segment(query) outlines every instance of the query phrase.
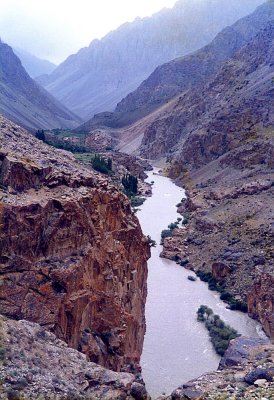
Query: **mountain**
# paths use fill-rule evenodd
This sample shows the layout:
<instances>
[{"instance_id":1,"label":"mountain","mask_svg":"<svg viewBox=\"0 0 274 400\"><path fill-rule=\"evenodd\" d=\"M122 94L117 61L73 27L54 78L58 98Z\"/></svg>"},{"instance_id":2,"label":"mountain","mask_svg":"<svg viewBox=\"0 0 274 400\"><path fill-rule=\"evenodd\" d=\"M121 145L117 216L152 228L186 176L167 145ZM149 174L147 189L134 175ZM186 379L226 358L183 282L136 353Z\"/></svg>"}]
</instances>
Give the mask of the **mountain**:
<instances>
[{"instance_id":1,"label":"mountain","mask_svg":"<svg viewBox=\"0 0 274 400\"><path fill-rule=\"evenodd\" d=\"M148 158L160 158L167 155L171 158L182 160L193 168L198 168L228 151L239 146L249 133L257 126L261 129L274 123L274 110L273 106L274 90L273 80L274 68L274 48L273 44L274 34L274 0L266 6L272 10L272 20L264 24L264 28L221 67L215 77L198 86L184 92L161 114L157 116L151 124L147 124L139 151L143 155ZM234 136L236 131L239 136Z\"/></svg>"},{"instance_id":2,"label":"mountain","mask_svg":"<svg viewBox=\"0 0 274 400\"><path fill-rule=\"evenodd\" d=\"M74 114L60 103L51 95L48 93L33 80L32 80L23 67L20 60L14 53L11 47L0 41L0 113L14 121L26 127L34 129L45 128L71 128L77 126L81 120Z\"/></svg>"},{"instance_id":3,"label":"mountain","mask_svg":"<svg viewBox=\"0 0 274 400\"><path fill-rule=\"evenodd\" d=\"M47 60L41 59L26 51L22 49L16 48L13 49L14 52L19 58L23 66L27 72L30 76L30 77L35 78L45 74L50 74L56 67L56 65Z\"/></svg>"},{"instance_id":4,"label":"mountain","mask_svg":"<svg viewBox=\"0 0 274 400\"><path fill-rule=\"evenodd\" d=\"M157 66L175 58L191 52L209 43L221 29L254 10L257 5L262 3L263 0L195 0L190 2L185 0L179 0L173 9L165 9L149 18L142 19L138 18L132 23L127 23L107 35L101 40L95 40L86 48L81 49L77 54L71 56L56 69L47 79L43 77L41 84L52 94L68 107L86 120L96 113L107 110L113 110L118 101L138 86Z\"/></svg>"},{"instance_id":5,"label":"mountain","mask_svg":"<svg viewBox=\"0 0 274 400\"><path fill-rule=\"evenodd\" d=\"M268 336L274 339L274 316L273 312L274 292L273 253L271 245L273 241L274 149L274 1L265 6L269 11L268 18L261 30L236 52L234 56L224 63L215 75L202 84L185 91L158 112L154 119L146 125L141 145L139 151L142 156L155 159L167 158L168 162L167 173L187 190L187 200L179 210L187 217L186 228L174 232L172 239L165 240L163 256L185 262L191 268L207 273L211 283L215 282L224 297L232 306L247 310L250 316L259 320ZM259 9L256 16L262 15Z\"/></svg>"},{"instance_id":6,"label":"mountain","mask_svg":"<svg viewBox=\"0 0 274 400\"><path fill-rule=\"evenodd\" d=\"M101 113L78 128L81 130L89 132L94 126L100 125L116 128L128 125L148 114L167 102L175 96L193 87L202 84L215 75L222 64L227 60L233 56L236 52L262 29L267 21L273 20L274 12L274 6L273 1L269 1L260 7L250 15L241 19L231 26L222 30L210 44L192 54L174 60L159 67L139 86L137 90L131 93L118 104L114 113Z\"/></svg>"}]
</instances>

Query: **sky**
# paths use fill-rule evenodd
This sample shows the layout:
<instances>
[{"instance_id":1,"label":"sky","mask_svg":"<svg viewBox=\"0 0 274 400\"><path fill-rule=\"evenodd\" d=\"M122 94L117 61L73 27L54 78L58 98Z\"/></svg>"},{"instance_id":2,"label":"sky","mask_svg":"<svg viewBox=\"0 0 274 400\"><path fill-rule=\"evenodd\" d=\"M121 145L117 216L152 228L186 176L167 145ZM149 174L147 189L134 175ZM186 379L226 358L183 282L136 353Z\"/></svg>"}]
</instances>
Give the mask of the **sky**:
<instances>
[{"instance_id":1,"label":"sky","mask_svg":"<svg viewBox=\"0 0 274 400\"><path fill-rule=\"evenodd\" d=\"M96 38L100 39L110 31L115 29L125 22L131 22L137 17L149 16L165 7L172 7L177 0L0 0L0 36L3 41L15 47L21 48L41 58L46 59L58 64L71 54L76 52L81 48L89 45L92 40Z\"/></svg>"}]
</instances>

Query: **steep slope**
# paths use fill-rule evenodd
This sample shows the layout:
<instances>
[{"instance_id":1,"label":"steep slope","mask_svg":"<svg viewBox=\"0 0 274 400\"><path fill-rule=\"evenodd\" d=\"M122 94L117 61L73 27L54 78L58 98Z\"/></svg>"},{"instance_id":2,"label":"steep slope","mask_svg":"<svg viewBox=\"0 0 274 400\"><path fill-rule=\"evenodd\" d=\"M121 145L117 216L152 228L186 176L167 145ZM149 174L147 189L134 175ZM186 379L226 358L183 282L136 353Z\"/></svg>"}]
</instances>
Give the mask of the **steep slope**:
<instances>
[{"instance_id":1,"label":"steep slope","mask_svg":"<svg viewBox=\"0 0 274 400\"><path fill-rule=\"evenodd\" d=\"M274 119L274 18L263 30L222 67L220 71L212 81L196 90L183 94L170 114L155 122L146 131L142 147L144 154L153 158L168 154L168 158L171 163L170 175L177 178L188 190L189 199L181 209L190 218L187 228L175 231L173 237L165 240L165 248L163 256L188 261L188 267L209 272L214 280L222 285L225 296L245 304L250 315L261 322L266 333L274 340L274 258L272 245L273 239Z\"/></svg>"},{"instance_id":2,"label":"steep slope","mask_svg":"<svg viewBox=\"0 0 274 400\"><path fill-rule=\"evenodd\" d=\"M120 128L130 124L149 114L170 100L170 99L184 91L196 86L202 84L215 75L222 64L231 57L245 44L260 31L266 22L271 20L274 16L274 5L272 0L260 7L252 14L238 21L233 25L224 29L210 44L190 55L180 58L174 60L158 67L135 91L129 94L117 105L114 113L102 113L96 116L82 125L77 129L88 132L95 126L105 126L115 128Z\"/></svg>"},{"instance_id":3,"label":"steep slope","mask_svg":"<svg viewBox=\"0 0 274 400\"><path fill-rule=\"evenodd\" d=\"M16 48L14 48L14 52L19 58L22 64L26 71L30 76L31 78L35 78L41 75L48 74L50 74L57 66L51 62L47 60L41 59L26 51L22 49Z\"/></svg>"},{"instance_id":4,"label":"steep slope","mask_svg":"<svg viewBox=\"0 0 274 400\"><path fill-rule=\"evenodd\" d=\"M146 129L140 149L141 153L148 158L157 158L174 152L179 160L183 160L194 168L197 168L238 146L241 140L245 139L245 130L247 136L253 132L253 126L258 125L267 127L273 123L273 74L274 70L273 63L273 28L274 14L271 21L264 24L265 28L246 45L236 53L235 57L226 62L215 77L202 85L198 85L197 89L189 90L179 96L178 100L174 102L165 115L159 117ZM193 155L190 150L197 142L201 143L201 150L196 147ZM271 2L271 8L274 13L274 2Z\"/></svg>"},{"instance_id":5,"label":"steep slope","mask_svg":"<svg viewBox=\"0 0 274 400\"><path fill-rule=\"evenodd\" d=\"M0 112L1 114L22 125L31 128L71 128L80 123L80 119L55 99L34 81L32 80L23 67L19 59L14 53L11 47L0 41Z\"/></svg>"},{"instance_id":6,"label":"steep slope","mask_svg":"<svg viewBox=\"0 0 274 400\"><path fill-rule=\"evenodd\" d=\"M0 395L2 399L39 400L103 400L119 400L148 399L145 388L136 378L133 374L122 372L114 372L89 361L85 355L69 347L52 333L46 330L37 324L25 320L19 321L6 319L0 316L1 351L0 368L1 383L0 388Z\"/></svg>"},{"instance_id":7,"label":"steep slope","mask_svg":"<svg viewBox=\"0 0 274 400\"><path fill-rule=\"evenodd\" d=\"M52 331L70 346L87 354L90 360L116 370L130 370L138 367L145 330L145 319L144 312L146 297L147 260L149 256L149 246L147 238L143 236L138 220L133 214L128 199L113 186L108 179L78 164L70 153L55 149L37 140L21 128L0 116L0 138L1 142L0 161L0 238L1 288L0 313L15 319L25 319L35 322Z\"/></svg>"},{"instance_id":8,"label":"steep slope","mask_svg":"<svg viewBox=\"0 0 274 400\"><path fill-rule=\"evenodd\" d=\"M77 54L71 56L50 75L47 81L43 78L41 82L45 88L63 103L79 115L87 119L100 111L113 110L118 101L138 86L158 65L195 50L210 42L219 31L226 26L231 24L241 17L253 11L257 5L262 3L262 0L197 0L191 1L179 0L173 9L165 9L150 18L137 19L132 23L125 24L105 37L101 40L94 40L89 47L81 49Z\"/></svg>"},{"instance_id":9,"label":"steep slope","mask_svg":"<svg viewBox=\"0 0 274 400\"><path fill-rule=\"evenodd\" d=\"M258 33L265 23L274 18L274 3L270 2L262 6L252 14L237 22L232 26L224 29L209 45L189 56L172 61L172 62L159 67L155 71L136 91L129 95L117 105L116 111L121 112L127 112L136 111L136 109L148 109L156 107L180 93L204 82L212 76L214 76L224 61L230 59L235 53L239 49Z\"/></svg>"}]
</instances>

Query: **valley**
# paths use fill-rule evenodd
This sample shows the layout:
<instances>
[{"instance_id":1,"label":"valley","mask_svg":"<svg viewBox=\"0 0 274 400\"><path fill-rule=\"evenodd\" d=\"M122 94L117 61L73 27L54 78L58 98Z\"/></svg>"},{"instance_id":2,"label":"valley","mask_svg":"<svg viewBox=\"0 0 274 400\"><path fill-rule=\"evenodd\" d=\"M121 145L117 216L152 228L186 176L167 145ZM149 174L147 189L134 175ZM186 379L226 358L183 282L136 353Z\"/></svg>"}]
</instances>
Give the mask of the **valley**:
<instances>
[{"instance_id":1,"label":"valley","mask_svg":"<svg viewBox=\"0 0 274 400\"><path fill-rule=\"evenodd\" d=\"M161 9L158 13L126 23L71 55L58 66L0 40L0 400L272 400L274 396L274 202L274 0L178 0L173 7ZM96 4L92 2L76 12L96 12ZM66 4L67 14L76 5ZM79 21L73 22L80 35Z\"/></svg>"}]
</instances>

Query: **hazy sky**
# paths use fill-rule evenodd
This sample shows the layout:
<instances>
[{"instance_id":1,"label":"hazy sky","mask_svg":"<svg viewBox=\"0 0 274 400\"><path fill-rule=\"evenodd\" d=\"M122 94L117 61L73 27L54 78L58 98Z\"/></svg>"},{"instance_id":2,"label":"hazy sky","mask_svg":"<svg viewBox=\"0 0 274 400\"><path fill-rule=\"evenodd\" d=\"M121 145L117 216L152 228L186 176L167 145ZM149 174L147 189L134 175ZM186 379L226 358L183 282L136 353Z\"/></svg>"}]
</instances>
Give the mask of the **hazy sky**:
<instances>
[{"instance_id":1,"label":"hazy sky","mask_svg":"<svg viewBox=\"0 0 274 400\"><path fill-rule=\"evenodd\" d=\"M13 46L17 46L38 56L59 63L69 55L86 46L95 38L100 38L126 21L132 21L138 16L142 17L151 15L164 7L172 7L177 0L0 0L0 35L4 41Z\"/></svg>"}]
</instances>

